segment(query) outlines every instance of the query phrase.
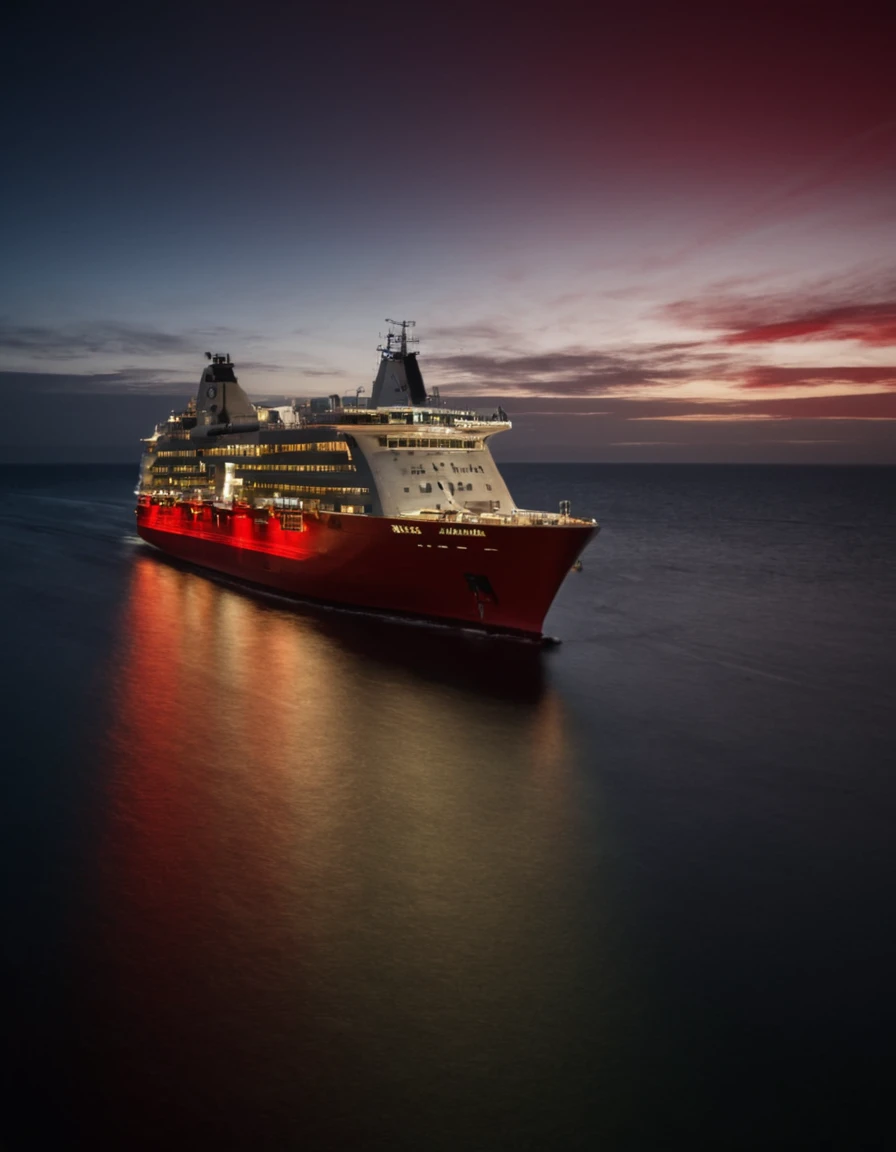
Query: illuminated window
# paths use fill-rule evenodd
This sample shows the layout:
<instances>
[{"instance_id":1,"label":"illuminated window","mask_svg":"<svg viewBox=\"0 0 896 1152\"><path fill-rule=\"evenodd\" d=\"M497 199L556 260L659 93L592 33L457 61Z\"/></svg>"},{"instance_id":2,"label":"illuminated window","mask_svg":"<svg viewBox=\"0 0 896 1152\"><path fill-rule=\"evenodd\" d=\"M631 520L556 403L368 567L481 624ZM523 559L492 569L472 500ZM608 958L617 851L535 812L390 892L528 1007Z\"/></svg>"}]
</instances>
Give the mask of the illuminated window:
<instances>
[{"instance_id":1,"label":"illuminated window","mask_svg":"<svg viewBox=\"0 0 896 1152\"><path fill-rule=\"evenodd\" d=\"M276 487L277 492L292 492L307 495L369 495L369 489L357 487L323 486L284 484L279 482L267 484L259 480L247 480L243 486L254 491L272 490Z\"/></svg>"},{"instance_id":2,"label":"illuminated window","mask_svg":"<svg viewBox=\"0 0 896 1152\"><path fill-rule=\"evenodd\" d=\"M456 450L461 449L469 451L474 450L481 450L484 446L484 442L480 440L463 440L444 437L440 438L422 435L414 438L396 437L378 437L378 445L392 449L405 448L416 450L429 450L442 449Z\"/></svg>"},{"instance_id":3,"label":"illuminated window","mask_svg":"<svg viewBox=\"0 0 896 1152\"><path fill-rule=\"evenodd\" d=\"M251 471L276 472L288 471L293 472L336 472L343 473L356 471L356 465L347 463L337 464L318 464L312 463L284 464L264 462L262 463L242 463L238 465L241 471Z\"/></svg>"}]
</instances>

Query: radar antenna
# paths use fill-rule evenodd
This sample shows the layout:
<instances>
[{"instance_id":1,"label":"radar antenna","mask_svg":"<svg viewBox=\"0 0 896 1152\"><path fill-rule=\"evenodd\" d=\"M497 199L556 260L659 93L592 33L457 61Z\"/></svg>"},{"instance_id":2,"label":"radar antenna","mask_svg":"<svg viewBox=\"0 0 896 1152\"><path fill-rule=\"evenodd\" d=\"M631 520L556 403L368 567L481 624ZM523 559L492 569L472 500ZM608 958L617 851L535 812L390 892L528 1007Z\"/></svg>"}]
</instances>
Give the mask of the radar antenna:
<instances>
[{"instance_id":1,"label":"radar antenna","mask_svg":"<svg viewBox=\"0 0 896 1152\"><path fill-rule=\"evenodd\" d=\"M387 334L385 347L378 348L379 351L391 356L397 355L403 358L407 355L408 345L419 343L419 339L415 337L408 337L407 330L416 326L416 322L405 320L398 321L388 318L385 322L391 326Z\"/></svg>"}]
</instances>

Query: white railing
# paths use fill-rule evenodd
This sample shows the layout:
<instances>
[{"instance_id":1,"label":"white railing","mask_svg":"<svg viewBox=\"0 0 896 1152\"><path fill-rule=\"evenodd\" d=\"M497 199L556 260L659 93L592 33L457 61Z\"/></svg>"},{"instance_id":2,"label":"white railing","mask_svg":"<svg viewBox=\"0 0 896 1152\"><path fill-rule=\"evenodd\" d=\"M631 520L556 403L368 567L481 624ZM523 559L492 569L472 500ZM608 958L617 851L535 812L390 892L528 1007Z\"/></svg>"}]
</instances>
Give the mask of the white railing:
<instances>
[{"instance_id":1,"label":"white railing","mask_svg":"<svg viewBox=\"0 0 896 1152\"><path fill-rule=\"evenodd\" d=\"M445 511L434 509L421 509L415 516L420 518L448 523L493 526L543 526L548 527L589 526L597 523L593 519L543 511L515 509L508 513L493 512Z\"/></svg>"}]
</instances>

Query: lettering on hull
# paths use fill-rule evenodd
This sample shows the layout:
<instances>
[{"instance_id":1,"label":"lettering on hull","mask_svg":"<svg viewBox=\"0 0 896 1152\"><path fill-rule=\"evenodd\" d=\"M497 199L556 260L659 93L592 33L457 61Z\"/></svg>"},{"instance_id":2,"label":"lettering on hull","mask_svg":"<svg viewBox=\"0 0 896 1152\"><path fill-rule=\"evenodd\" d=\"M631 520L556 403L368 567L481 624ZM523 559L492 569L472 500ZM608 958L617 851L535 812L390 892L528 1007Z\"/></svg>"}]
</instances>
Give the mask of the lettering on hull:
<instances>
[{"instance_id":1,"label":"lettering on hull","mask_svg":"<svg viewBox=\"0 0 896 1152\"><path fill-rule=\"evenodd\" d=\"M476 528L465 528L449 526L439 528L438 532L439 536L459 536L484 538L488 535L484 530ZM394 534L410 534L419 536L423 534L421 527L414 525L396 524L392 523L391 529Z\"/></svg>"}]
</instances>

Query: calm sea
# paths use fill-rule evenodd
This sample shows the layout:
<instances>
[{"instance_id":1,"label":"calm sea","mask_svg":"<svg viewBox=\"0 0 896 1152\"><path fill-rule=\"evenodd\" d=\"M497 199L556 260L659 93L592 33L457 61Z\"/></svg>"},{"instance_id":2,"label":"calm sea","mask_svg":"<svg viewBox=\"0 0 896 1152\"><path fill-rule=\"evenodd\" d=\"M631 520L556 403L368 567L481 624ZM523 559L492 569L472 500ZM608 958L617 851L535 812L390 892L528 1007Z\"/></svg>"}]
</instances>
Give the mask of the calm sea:
<instances>
[{"instance_id":1,"label":"calm sea","mask_svg":"<svg viewBox=\"0 0 896 1152\"><path fill-rule=\"evenodd\" d=\"M448 1150L867 1147L888 1144L894 1059L896 751L896 469L506 466L517 503L597 515L604 528L561 591L546 628L564 642L552 649L289 604L173 565L134 538L132 467L0 469L3 750L3 1032L8 1045L0 1139L10 1150L56 1147L384 1148Z\"/></svg>"}]
</instances>

